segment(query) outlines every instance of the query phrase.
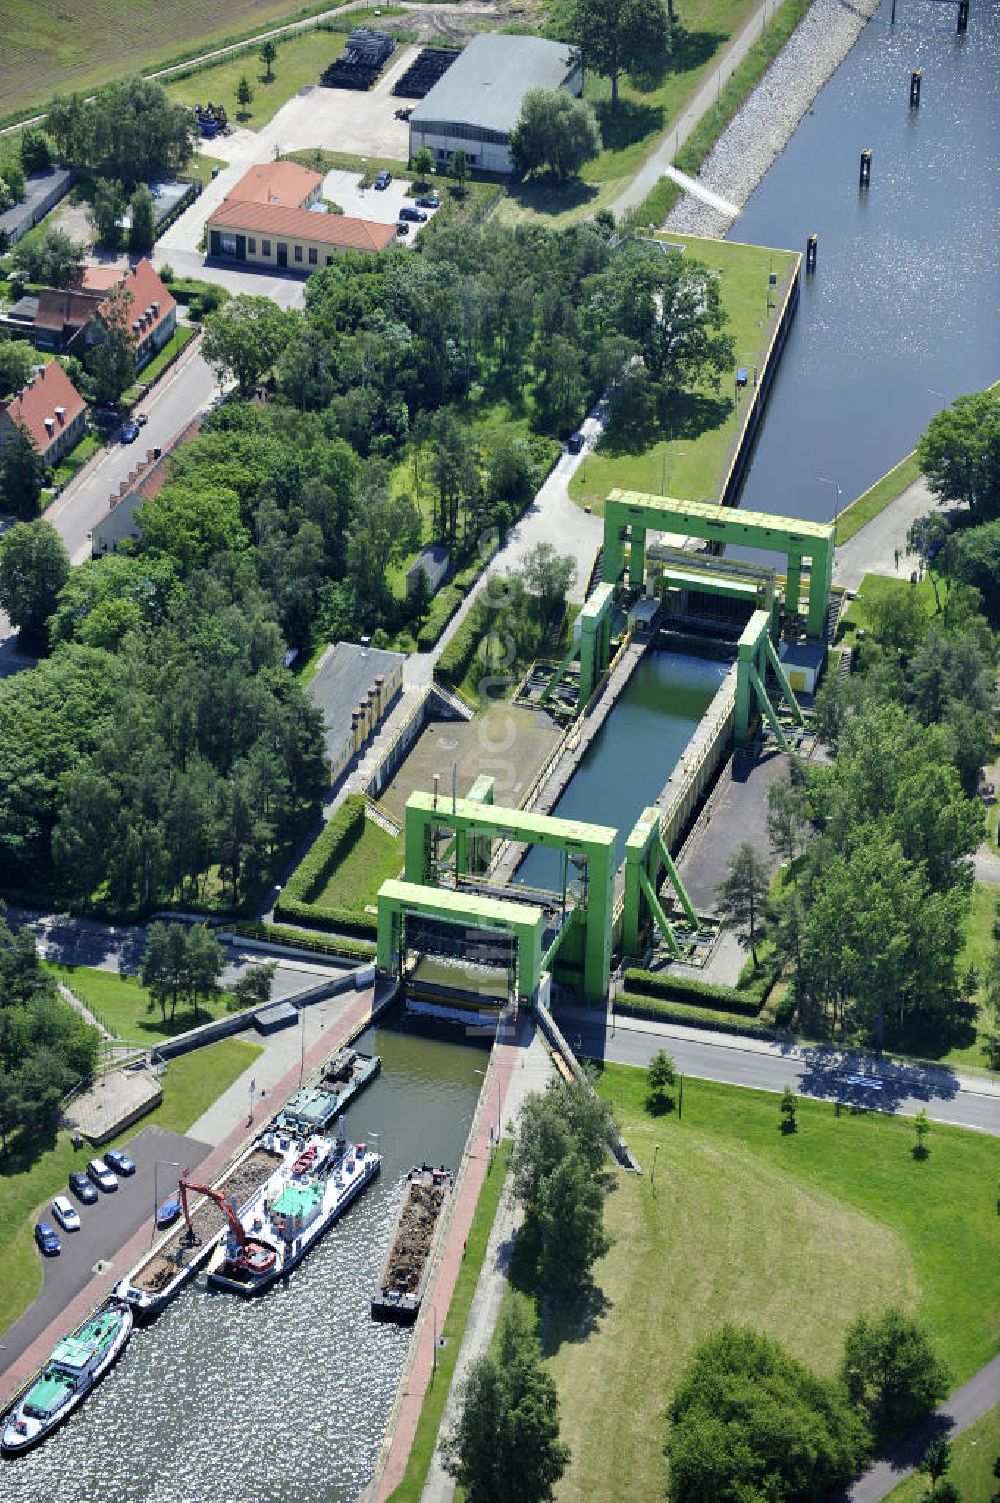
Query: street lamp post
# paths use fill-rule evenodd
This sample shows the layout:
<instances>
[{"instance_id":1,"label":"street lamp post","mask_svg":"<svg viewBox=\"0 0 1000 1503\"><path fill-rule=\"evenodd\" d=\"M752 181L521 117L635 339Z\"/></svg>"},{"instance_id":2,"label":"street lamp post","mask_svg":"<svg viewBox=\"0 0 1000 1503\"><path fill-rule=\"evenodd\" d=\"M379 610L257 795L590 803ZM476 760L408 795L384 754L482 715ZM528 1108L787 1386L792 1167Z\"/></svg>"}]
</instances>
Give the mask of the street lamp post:
<instances>
[{"instance_id":1,"label":"street lamp post","mask_svg":"<svg viewBox=\"0 0 1000 1503\"><path fill-rule=\"evenodd\" d=\"M156 1216L159 1204L158 1195L158 1169L161 1164L172 1167L182 1167L179 1161L173 1161L158 1159L154 1161L154 1186L153 1209L153 1229L151 1235L155 1235L156 1227Z\"/></svg>"},{"instance_id":2,"label":"street lamp post","mask_svg":"<svg viewBox=\"0 0 1000 1503\"><path fill-rule=\"evenodd\" d=\"M499 1147L501 1132L501 1099L498 1085L497 1098L497 1117L496 1146ZM485 1080L487 1077L487 1072L477 1068L473 1071Z\"/></svg>"},{"instance_id":3,"label":"street lamp post","mask_svg":"<svg viewBox=\"0 0 1000 1503\"><path fill-rule=\"evenodd\" d=\"M672 456L665 449L662 459L662 496L667 497L668 458L680 458L685 457L687 451L675 451Z\"/></svg>"}]
</instances>

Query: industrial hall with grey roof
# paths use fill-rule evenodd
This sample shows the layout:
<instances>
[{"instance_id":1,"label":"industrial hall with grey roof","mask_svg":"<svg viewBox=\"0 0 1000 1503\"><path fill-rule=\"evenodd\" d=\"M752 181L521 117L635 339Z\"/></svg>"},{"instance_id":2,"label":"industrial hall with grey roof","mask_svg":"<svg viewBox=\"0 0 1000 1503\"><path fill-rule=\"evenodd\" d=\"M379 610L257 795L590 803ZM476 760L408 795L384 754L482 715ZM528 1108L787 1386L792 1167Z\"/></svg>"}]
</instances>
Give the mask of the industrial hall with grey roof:
<instances>
[{"instance_id":1,"label":"industrial hall with grey roof","mask_svg":"<svg viewBox=\"0 0 1000 1503\"><path fill-rule=\"evenodd\" d=\"M508 140L518 121L525 93L531 88L564 88L577 97L583 89L583 73L569 45L534 37L482 33L476 36L410 115L410 158L422 147L429 147L438 162L447 161L455 150L464 150L472 167L505 175L513 169Z\"/></svg>"}]
</instances>

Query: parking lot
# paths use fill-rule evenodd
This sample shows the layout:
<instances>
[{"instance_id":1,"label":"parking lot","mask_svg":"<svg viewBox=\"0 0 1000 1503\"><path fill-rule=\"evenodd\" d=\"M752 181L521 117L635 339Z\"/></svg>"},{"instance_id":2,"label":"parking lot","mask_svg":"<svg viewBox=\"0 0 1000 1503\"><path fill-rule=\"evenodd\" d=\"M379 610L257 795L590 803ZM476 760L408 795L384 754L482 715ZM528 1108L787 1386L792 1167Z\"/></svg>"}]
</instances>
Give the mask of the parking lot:
<instances>
[{"instance_id":1,"label":"parking lot","mask_svg":"<svg viewBox=\"0 0 1000 1503\"><path fill-rule=\"evenodd\" d=\"M379 223L394 223L398 221L400 209L406 205L413 207L415 198L407 196L406 190L411 180L409 176L394 177L386 189L361 188L361 176L356 173L337 170L327 174L323 182L322 197L341 206L347 216L370 220ZM424 209L430 219L435 211ZM413 224L410 234L420 226Z\"/></svg>"},{"instance_id":2,"label":"parking lot","mask_svg":"<svg viewBox=\"0 0 1000 1503\"><path fill-rule=\"evenodd\" d=\"M111 1194L99 1191L97 1203L83 1206L64 1184L56 1193L67 1195L82 1220L81 1230L65 1233L51 1214L51 1198L39 1209L38 1219L50 1222L58 1234L62 1248L60 1255L43 1258L44 1280L42 1292L27 1311L4 1335L4 1344L0 1351L0 1371L4 1371L87 1285L99 1260L111 1258L145 1222L153 1230L154 1199L165 1200L176 1185L178 1171L169 1160L195 1169L210 1150L206 1143L152 1126L139 1133L126 1147L136 1164L136 1174L118 1180L119 1189ZM102 1150L95 1149L88 1157L102 1157ZM84 1170L86 1161L81 1154L78 1167ZM128 1271L124 1266L115 1273L123 1275Z\"/></svg>"}]
</instances>

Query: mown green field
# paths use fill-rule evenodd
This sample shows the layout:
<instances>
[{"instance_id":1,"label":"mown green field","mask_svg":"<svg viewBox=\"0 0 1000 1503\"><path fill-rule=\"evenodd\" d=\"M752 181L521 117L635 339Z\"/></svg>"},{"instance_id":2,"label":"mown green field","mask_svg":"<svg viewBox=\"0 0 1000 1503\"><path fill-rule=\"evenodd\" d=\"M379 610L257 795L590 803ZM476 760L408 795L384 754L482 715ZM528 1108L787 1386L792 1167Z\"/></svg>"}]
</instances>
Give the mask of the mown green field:
<instances>
[{"instance_id":1,"label":"mown green field","mask_svg":"<svg viewBox=\"0 0 1000 1503\"><path fill-rule=\"evenodd\" d=\"M120 977L117 972L53 962L43 962L53 974L73 991L110 1033L126 1042L148 1046L225 1014L228 995L224 993L199 1006L197 1013L183 1002L171 1022L168 1004L166 1024L158 1005L150 1009L150 995L136 977Z\"/></svg>"},{"instance_id":2,"label":"mown green field","mask_svg":"<svg viewBox=\"0 0 1000 1503\"><path fill-rule=\"evenodd\" d=\"M268 123L277 111L305 85L317 83L324 68L343 52L347 36L342 33L312 30L278 43L278 57L274 65L274 78L265 83L266 68L255 51L240 54L232 59L166 83L167 92L173 100L192 106L210 100L216 105L224 105L231 122L256 131ZM254 92L254 98L244 111L236 99L236 88L244 75Z\"/></svg>"},{"instance_id":3,"label":"mown green field","mask_svg":"<svg viewBox=\"0 0 1000 1503\"><path fill-rule=\"evenodd\" d=\"M312 901L319 906L331 906L363 913L367 905L373 905L383 881L398 877L403 863L402 837L394 838L366 817L360 835Z\"/></svg>"},{"instance_id":4,"label":"mown green field","mask_svg":"<svg viewBox=\"0 0 1000 1503\"><path fill-rule=\"evenodd\" d=\"M569 485L574 500L601 515L608 490L617 487L668 495L687 500L716 499L738 428L744 418L752 387L743 393L737 408L733 384L725 379L717 392L707 387L679 398L675 437L656 438L640 453L619 447L611 437L604 438L596 452L588 454ZM675 238L686 246L686 256L699 261L720 274L722 298L736 346L736 364L752 371L754 365L762 366L777 314L768 308L768 277L772 271L778 275L779 308L795 257L792 252L687 236Z\"/></svg>"},{"instance_id":5,"label":"mown green field","mask_svg":"<svg viewBox=\"0 0 1000 1503\"><path fill-rule=\"evenodd\" d=\"M649 1118L644 1109L645 1071L608 1065L599 1088L620 1113L625 1137L644 1170L642 1177L618 1172L604 1212L615 1245L596 1268L596 1293L585 1309L558 1321L546 1310L541 1325L543 1348L560 1393L562 1436L572 1449L572 1466L556 1493L560 1503L647 1503L664 1497L666 1414L671 1393L697 1341L727 1320L748 1323L783 1342L794 1355L826 1375L837 1369L844 1332L856 1315L899 1303L922 1319L958 1384L1000 1350L1000 1221L996 1209L1000 1143L988 1137L933 1125L926 1160L913 1159L913 1123L875 1114L836 1114L832 1104L801 1100L796 1134L782 1136L776 1095L685 1079L682 1117Z\"/></svg>"},{"instance_id":6,"label":"mown green field","mask_svg":"<svg viewBox=\"0 0 1000 1503\"><path fill-rule=\"evenodd\" d=\"M68 1173L84 1167L94 1151L89 1145L74 1151L68 1133L62 1131L51 1145L28 1156L21 1153L16 1139L8 1155L0 1160L0 1263L5 1271L0 1283L0 1335L31 1305L42 1286L42 1262L32 1236L32 1223L47 1210L53 1196L66 1192ZM241 1040L224 1040L171 1061L163 1078L163 1100L159 1106L107 1146L121 1145L146 1128L153 1125L184 1134L216 1098L244 1072L262 1050Z\"/></svg>"}]
</instances>

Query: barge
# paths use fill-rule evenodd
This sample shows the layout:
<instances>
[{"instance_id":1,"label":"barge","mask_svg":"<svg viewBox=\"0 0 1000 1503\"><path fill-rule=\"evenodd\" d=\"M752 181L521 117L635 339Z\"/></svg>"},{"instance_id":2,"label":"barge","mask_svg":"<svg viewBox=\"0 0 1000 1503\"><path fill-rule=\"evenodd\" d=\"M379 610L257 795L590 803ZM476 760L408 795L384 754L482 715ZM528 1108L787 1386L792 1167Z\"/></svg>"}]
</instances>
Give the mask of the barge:
<instances>
[{"instance_id":1,"label":"barge","mask_svg":"<svg viewBox=\"0 0 1000 1503\"><path fill-rule=\"evenodd\" d=\"M70 1335L59 1342L39 1375L7 1415L0 1438L0 1452L7 1457L23 1454L49 1436L81 1404L110 1368L125 1347L133 1328L133 1314L128 1302L113 1296L107 1300Z\"/></svg>"},{"instance_id":2,"label":"barge","mask_svg":"<svg viewBox=\"0 0 1000 1503\"><path fill-rule=\"evenodd\" d=\"M402 1205L394 1227L389 1249L371 1305L371 1315L374 1320L410 1324L415 1321L420 1308L431 1265L433 1247L445 1204L454 1185L454 1173L446 1168L420 1165L409 1171Z\"/></svg>"},{"instance_id":3,"label":"barge","mask_svg":"<svg viewBox=\"0 0 1000 1503\"><path fill-rule=\"evenodd\" d=\"M381 1059L346 1047L323 1065L288 1101L274 1119L274 1125L278 1130L304 1137L314 1133L324 1133L345 1110L351 1101L375 1079L381 1070Z\"/></svg>"},{"instance_id":4,"label":"barge","mask_svg":"<svg viewBox=\"0 0 1000 1503\"><path fill-rule=\"evenodd\" d=\"M351 1203L381 1171L381 1156L362 1143L347 1144L342 1117L336 1139L314 1134L304 1141L273 1131L267 1135L268 1144L281 1155L281 1163L239 1216L221 1197L209 1192L227 1216L228 1230L224 1241L215 1248L209 1262L207 1284L247 1297L261 1293L297 1266ZM206 1189L181 1182L182 1199L189 1188Z\"/></svg>"},{"instance_id":5,"label":"barge","mask_svg":"<svg viewBox=\"0 0 1000 1503\"><path fill-rule=\"evenodd\" d=\"M115 1294L129 1304L137 1321L146 1322L158 1315L195 1275L224 1235L227 1227L226 1215L212 1197L204 1196L188 1218L174 1228L117 1286ZM283 1161L282 1155L267 1142L269 1134L259 1136L220 1179L214 1188L240 1209L252 1203Z\"/></svg>"}]
</instances>

